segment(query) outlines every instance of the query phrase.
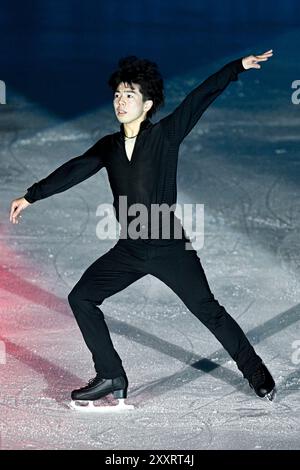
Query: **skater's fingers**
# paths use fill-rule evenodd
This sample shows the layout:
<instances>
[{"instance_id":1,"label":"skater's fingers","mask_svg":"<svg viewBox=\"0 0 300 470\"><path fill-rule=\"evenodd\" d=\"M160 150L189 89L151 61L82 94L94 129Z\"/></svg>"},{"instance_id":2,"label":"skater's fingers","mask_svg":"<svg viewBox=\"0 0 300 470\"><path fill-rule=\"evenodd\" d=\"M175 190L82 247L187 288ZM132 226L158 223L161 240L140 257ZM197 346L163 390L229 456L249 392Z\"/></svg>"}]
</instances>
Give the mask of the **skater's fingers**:
<instances>
[{"instance_id":1,"label":"skater's fingers","mask_svg":"<svg viewBox=\"0 0 300 470\"><path fill-rule=\"evenodd\" d=\"M266 61L270 58L271 58L273 54L272 50L268 51L263 54L259 55L251 55L244 58L243 59L243 65L245 69L253 68L258 69L262 68L261 67L258 63L262 61Z\"/></svg>"},{"instance_id":2,"label":"skater's fingers","mask_svg":"<svg viewBox=\"0 0 300 470\"><path fill-rule=\"evenodd\" d=\"M17 219L22 209L22 206L16 202L12 206L10 217L10 221L14 223L18 223Z\"/></svg>"},{"instance_id":3,"label":"skater's fingers","mask_svg":"<svg viewBox=\"0 0 300 470\"><path fill-rule=\"evenodd\" d=\"M265 52L259 55L261 56L268 55L272 55L273 54L273 50L272 49L270 50Z\"/></svg>"},{"instance_id":4,"label":"skater's fingers","mask_svg":"<svg viewBox=\"0 0 300 470\"><path fill-rule=\"evenodd\" d=\"M20 211L15 211L12 217L12 222L14 223L18 223L18 218Z\"/></svg>"},{"instance_id":5,"label":"skater's fingers","mask_svg":"<svg viewBox=\"0 0 300 470\"><path fill-rule=\"evenodd\" d=\"M13 200L11 204L10 217L10 221L14 223L16 222L17 216L18 218L20 212L24 210L29 206L32 205L23 197L21 198L20 198Z\"/></svg>"},{"instance_id":6,"label":"skater's fingers","mask_svg":"<svg viewBox=\"0 0 300 470\"><path fill-rule=\"evenodd\" d=\"M12 221L12 218L15 211L18 206L17 202L15 201L13 201L11 205L10 216L10 221Z\"/></svg>"},{"instance_id":7,"label":"skater's fingers","mask_svg":"<svg viewBox=\"0 0 300 470\"><path fill-rule=\"evenodd\" d=\"M260 60L264 59L266 60L270 58L271 56L272 58L273 53L269 54L265 54L259 55L254 56L255 58Z\"/></svg>"},{"instance_id":8,"label":"skater's fingers","mask_svg":"<svg viewBox=\"0 0 300 470\"><path fill-rule=\"evenodd\" d=\"M273 55L273 54L271 51L270 53L266 53L258 55L260 57L269 57Z\"/></svg>"},{"instance_id":9,"label":"skater's fingers","mask_svg":"<svg viewBox=\"0 0 300 470\"><path fill-rule=\"evenodd\" d=\"M255 57L255 59L260 60L264 59L266 60L270 58L272 56L270 55L258 55L253 57Z\"/></svg>"}]
</instances>

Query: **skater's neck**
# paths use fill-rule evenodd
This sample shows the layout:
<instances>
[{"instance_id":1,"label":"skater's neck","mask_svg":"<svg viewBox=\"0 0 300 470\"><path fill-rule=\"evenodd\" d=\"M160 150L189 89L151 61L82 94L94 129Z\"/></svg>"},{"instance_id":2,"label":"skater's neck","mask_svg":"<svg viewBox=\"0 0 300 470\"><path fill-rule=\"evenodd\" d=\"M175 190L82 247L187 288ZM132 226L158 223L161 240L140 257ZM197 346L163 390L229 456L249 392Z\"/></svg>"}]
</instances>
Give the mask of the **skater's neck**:
<instances>
[{"instance_id":1,"label":"skater's neck","mask_svg":"<svg viewBox=\"0 0 300 470\"><path fill-rule=\"evenodd\" d=\"M133 138L137 136L140 130L141 124L145 119L144 118L140 118L128 123L124 123L123 126L123 130L125 137L129 138Z\"/></svg>"}]
</instances>

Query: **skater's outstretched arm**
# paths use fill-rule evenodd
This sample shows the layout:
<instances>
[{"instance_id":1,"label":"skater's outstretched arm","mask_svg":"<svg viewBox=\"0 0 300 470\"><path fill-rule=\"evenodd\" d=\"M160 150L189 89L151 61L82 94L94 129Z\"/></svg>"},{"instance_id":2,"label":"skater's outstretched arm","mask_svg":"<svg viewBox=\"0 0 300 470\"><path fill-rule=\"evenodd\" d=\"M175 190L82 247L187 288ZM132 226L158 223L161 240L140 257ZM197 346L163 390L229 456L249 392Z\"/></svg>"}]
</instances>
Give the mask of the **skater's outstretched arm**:
<instances>
[{"instance_id":1,"label":"skater's outstretched arm","mask_svg":"<svg viewBox=\"0 0 300 470\"><path fill-rule=\"evenodd\" d=\"M185 138L195 125L201 116L208 107L225 89L231 81L237 81L239 73L251 68L262 68L257 62L269 60L267 59L273 55L272 49L260 55L252 55L232 61L225 65L218 71L210 76L187 95L186 97L175 110L160 121L160 122L171 141L178 144Z\"/></svg>"},{"instance_id":2,"label":"skater's outstretched arm","mask_svg":"<svg viewBox=\"0 0 300 470\"><path fill-rule=\"evenodd\" d=\"M85 152L81 155L71 159L59 167L45 178L35 183L28 189L24 197L13 200L11 204L10 215L10 221L14 223L18 223L18 217L21 211L36 201L64 191L94 175L98 171L105 166L104 155L105 157L105 141L106 137L103 137Z\"/></svg>"}]
</instances>

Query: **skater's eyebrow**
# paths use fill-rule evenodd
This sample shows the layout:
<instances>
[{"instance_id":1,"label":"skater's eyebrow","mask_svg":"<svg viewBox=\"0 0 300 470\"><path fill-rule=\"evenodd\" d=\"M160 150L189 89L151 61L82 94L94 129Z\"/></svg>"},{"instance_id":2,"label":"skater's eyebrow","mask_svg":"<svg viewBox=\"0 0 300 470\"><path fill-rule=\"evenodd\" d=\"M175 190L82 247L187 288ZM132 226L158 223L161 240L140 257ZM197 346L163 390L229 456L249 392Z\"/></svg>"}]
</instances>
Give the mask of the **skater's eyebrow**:
<instances>
[{"instance_id":1,"label":"skater's eyebrow","mask_svg":"<svg viewBox=\"0 0 300 470\"><path fill-rule=\"evenodd\" d=\"M122 91L128 92L130 91L131 92L137 94L137 92L131 89L126 89ZM121 92L121 90L118 89L114 92Z\"/></svg>"}]
</instances>

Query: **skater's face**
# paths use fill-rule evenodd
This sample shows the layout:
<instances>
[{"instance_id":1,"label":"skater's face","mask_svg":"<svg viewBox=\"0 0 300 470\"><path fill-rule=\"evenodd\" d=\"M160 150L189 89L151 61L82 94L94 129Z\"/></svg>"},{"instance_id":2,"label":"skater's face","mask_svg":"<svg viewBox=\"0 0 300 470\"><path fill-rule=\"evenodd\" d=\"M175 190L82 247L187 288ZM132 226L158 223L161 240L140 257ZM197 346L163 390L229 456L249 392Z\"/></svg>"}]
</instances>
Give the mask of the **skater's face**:
<instances>
[{"instance_id":1,"label":"skater's face","mask_svg":"<svg viewBox=\"0 0 300 470\"><path fill-rule=\"evenodd\" d=\"M113 104L116 116L119 122L125 124L130 123L137 120L144 120L147 112L151 107L154 101L150 100L143 101L143 96L140 91L139 85L134 83L133 83L131 87L128 83L121 82L117 88L114 94Z\"/></svg>"}]
</instances>

